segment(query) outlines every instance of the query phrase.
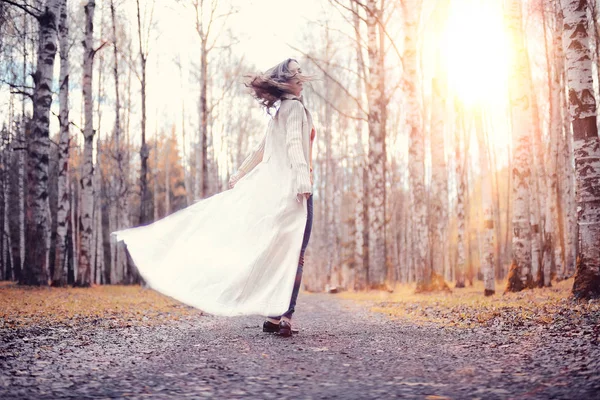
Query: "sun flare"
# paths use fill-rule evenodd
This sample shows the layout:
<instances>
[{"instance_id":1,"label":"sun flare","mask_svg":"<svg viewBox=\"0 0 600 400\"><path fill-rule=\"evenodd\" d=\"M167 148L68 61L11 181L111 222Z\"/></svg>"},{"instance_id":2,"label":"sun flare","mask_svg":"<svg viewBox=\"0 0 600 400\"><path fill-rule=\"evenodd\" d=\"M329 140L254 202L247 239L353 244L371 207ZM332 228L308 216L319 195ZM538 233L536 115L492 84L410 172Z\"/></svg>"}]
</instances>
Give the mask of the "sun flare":
<instances>
[{"instance_id":1,"label":"sun flare","mask_svg":"<svg viewBox=\"0 0 600 400\"><path fill-rule=\"evenodd\" d=\"M466 105L472 105L486 103L490 105L500 102L506 98L506 94L508 67L508 40L503 21L503 13L500 3L478 0L462 0L454 3L449 11L442 47L447 68L449 89Z\"/></svg>"}]
</instances>

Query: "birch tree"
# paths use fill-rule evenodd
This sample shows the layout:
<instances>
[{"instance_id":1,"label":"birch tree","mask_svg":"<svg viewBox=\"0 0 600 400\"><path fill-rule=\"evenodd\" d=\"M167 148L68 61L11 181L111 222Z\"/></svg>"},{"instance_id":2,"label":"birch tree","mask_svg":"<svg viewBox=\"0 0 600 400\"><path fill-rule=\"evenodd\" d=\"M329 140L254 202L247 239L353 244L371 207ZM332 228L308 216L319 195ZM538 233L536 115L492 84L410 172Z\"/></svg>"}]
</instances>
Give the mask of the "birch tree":
<instances>
[{"instance_id":1,"label":"birch tree","mask_svg":"<svg viewBox=\"0 0 600 400\"><path fill-rule=\"evenodd\" d=\"M59 26L60 48L60 58L59 99L60 107L59 116L60 134L59 138L58 185L58 195L56 245L54 274L52 285L57 286L63 286L67 283L68 267L68 227L70 219L69 176L69 149L70 143L69 120L69 28L67 18L67 0L62 0Z\"/></svg>"},{"instance_id":2,"label":"birch tree","mask_svg":"<svg viewBox=\"0 0 600 400\"><path fill-rule=\"evenodd\" d=\"M111 25L112 47L113 53L113 74L115 94L115 123L113 133L114 154L113 157L116 162L116 174L110 177L113 183L111 190L111 196L115 196L110 212L112 224L111 231L123 229L130 226L129 211L129 196L130 192L127 173L128 169L126 166L130 161L125 157L125 147L123 137L122 107L121 100L119 44L117 36L117 21L115 1L111 0L110 3ZM111 243L111 260L110 283L118 283L122 282L127 265L127 258L125 246L121 241L116 243Z\"/></svg>"},{"instance_id":3,"label":"birch tree","mask_svg":"<svg viewBox=\"0 0 600 400\"><path fill-rule=\"evenodd\" d=\"M369 193L368 220L369 232L368 273L369 287L374 288L382 288L386 285L387 269L385 224L386 212L385 208L386 200L385 184L386 156L385 134L386 130L386 107L384 73L384 56L378 31L379 22L382 16L382 12L377 6L377 0L368 0L366 4L366 13L369 80L367 90L367 98L369 106L368 123L369 136L368 165L368 181Z\"/></svg>"},{"instance_id":4,"label":"birch tree","mask_svg":"<svg viewBox=\"0 0 600 400\"><path fill-rule=\"evenodd\" d=\"M490 162L489 149L485 139L485 133L483 121L482 110L475 110L475 122L478 145L481 188L482 195L483 221L482 229L483 233L483 243L480 260L481 260L481 268L483 273L485 286L484 293L487 297L495 293L495 276L494 272L495 262L494 221L492 195L492 184Z\"/></svg>"},{"instance_id":5,"label":"birch tree","mask_svg":"<svg viewBox=\"0 0 600 400\"><path fill-rule=\"evenodd\" d=\"M368 186L366 169L365 154L363 144L363 122L359 119L362 115L361 95L366 74L363 53L358 7L353 1L353 21L355 37L356 51L356 60L358 72L358 76L356 80L356 92L359 97L355 112L356 142L356 157L354 191L356 198L355 213L354 250L354 263L355 289L362 289L366 288L368 279L366 272L366 267L368 264L368 210L366 200L368 196Z\"/></svg>"},{"instance_id":6,"label":"birch tree","mask_svg":"<svg viewBox=\"0 0 600 400\"><path fill-rule=\"evenodd\" d=\"M531 112L531 99L530 86L527 75L529 71L527 50L524 45L523 37L521 0L510 0L507 5L507 24L509 29L511 49L513 53L509 79L509 97L512 121L513 145L512 175L513 185L513 212L512 263L506 291L519 291L532 285L531 264L531 242L530 209L531 160L530 155L532 150L531 139L533 135L531 131L533 124Z\"/></svg>"},{"instance_id":7,"label":"birch tree","mask_svg":"<svg viewBox=\"0 0 600 400\"><path fill-rule=\"evenodd\" d=\"M467 259L466 250L466 241L468 236L466 232L466 199L467 195L466 182L466 157L464 134L464 128L462 111L458 103L458 99L455 99L455 121L454 148L455 178L457 183L456 204L457 234L456 282L455 287L460 288L465 288L466 261Z\"/></svg>"},{"instance_id":8,"label":"birch tree","mask_svg":"<svg viewBox=\"0 0 600 400\"><path fill-rule=\"evenodd\" d=\"M50 219L48 193L49 128L49 119L52 96L53 66L57 49L58 35L58 26L61 4L60 0L47 0L40 15L36 15L39 25L39 33L37 67L34 77L33 112L32 129L28 146L28 208L26 228L26 246L28 250L25 254L24 269L20 281L25 284L42 285L48 285L50 278L49 263L50 229Z\"/></svg>"},{"instance_id":9,"label":"birch tree","mask_svg":"<svg viewBox=\"0 0 600 400\"><path fill-rule=\"evenodd\" d=\"M142 110L141 117L141 135L140 158L141 162L140 179L140 191L141 195L140 204L140 224L145 225L151 221L150 208L150 193L148 187L148 166L149 148L146 142L147 100L147 62L149 54L149 32L144 32L145 27L149 31L153 21L154 1L152 3L149 20L146 26L143 25L140 7L140 1L136 0L139 55L140 65L140 73L138 76L141 86L141 106Z\"/></svg>"},{"instance_id":10,"label":"birch tree","mask_svg":"<svg viewBox=\"0 0 600 400\"><path fill-rule=\"evenodd\" d=\"M93 235L94 199L94 176L93 153L93 144L95 131L93 125L93 96L92 92L93 72L93 60L98 49L93 48L93 26L95 7L95 0L89 0L84 7L86 19L85 24L85 32L83 62L83 78L82 85L84 105L84 128L83 132L84 140L82 175L80 180L81 194L81 211L79 215L79 224L80 244L77 280L75 285L84 287L92 284L92 254L95 250L92 240Z\"/></svg>"},{"instance_id":11,"label":"birch tree","mask_svg":"<svg viewBox=\"0 0 600 400\"><path fill-rule=\"evenodd\" d=\"M561 0L564 16L564 28L563 39L566 52L567 80L569 92L569 112L573 134L576 171L576 186L578 214L577 219L579 231L579 253L573 289L573 293L576 298L600 298L600 140L598 136L595 93L593 85L591 52L588 32L587 1Z\"/></svg>"},{"instance_id":12,"label":"birch tree","mask_svg":"<svg viewBox=\"0 0 600 400\"><path fill-rule=\"evenodd\" d=\"M421 5L420 0L408 0L403 3L403 9L405 32L404 64L405 68L404 81L404 93L407 99L406 110L409 133L409 170L412 213L411 228L413 233L412 238L413 247L408 251L413 251L413 260L417 282L417 290L428 290L431 283L431 267L428 257L428 248L429 240L428 235L427 210L425 184L425 146L422 120L418 98L417 84L418 80L417 69L417 40L419 16Z\"/></svg>"},{"instance_id":13,"label":"birch tree","mask_svg":"<svg viewBox=\"0 0 600 400\"><path fill-rule=\"evenodd\" d=\"M431 137L430 141L432 170L430 211L429 216L430 221L431 261L433 270L440 276L444 275L446 265L445 261L447 252L448 189L448 175L445 150L444 125L446 109L446 99L447 85L446 72L437 56L434 61L435 74L432 80L431 110ZM447 1L438 2L433 18L434 24L433 28L438 32L443 31L444 19L448 12ZM436 40L440 44L438 48L438 55L442 52L441 45L442 39L441 34L435 34Z\"/></svg>"}]
</instances>

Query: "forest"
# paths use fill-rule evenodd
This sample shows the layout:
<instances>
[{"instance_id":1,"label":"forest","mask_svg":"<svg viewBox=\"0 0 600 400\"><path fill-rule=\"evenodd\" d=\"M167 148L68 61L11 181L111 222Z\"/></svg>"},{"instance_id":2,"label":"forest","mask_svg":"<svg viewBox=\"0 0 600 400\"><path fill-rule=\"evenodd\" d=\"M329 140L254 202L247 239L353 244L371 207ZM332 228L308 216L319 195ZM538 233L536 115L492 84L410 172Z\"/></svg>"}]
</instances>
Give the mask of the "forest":
<instances>
[{"instance_id":1,"label":"forest","mask_svg":"<svg viewBox=\"0 0 600 400\"><path fill-rule=\"evenodd\" d=\"M304 284L308 291L390 289L397 283L416 283L418 290L463 286L482 279L486 294L540 287L575 276L574 295L581 298L597 297L600 292L599 247L599 150L596 114L600 33L597 2L528 0L496 2L435 0L376 1L332 0L307 4L315 19L302 21L303 31L288 36L278 60L293 57L317 78L304 91L305 102L314 113L318 130L314 185L315 227ZM243 77L271 66L249 53L265 54L247 42L236 26L249 19L248 10L261 4L240 5L233 1L88 1L84 3L52 0L34 2L0 1L0 88L2 132L0 218L2 229L0 277L30 285L136 284L140 280L121 243L111 242L111 231L147 224L227 188L227 180L263 134L269 117L249 95ZM285 31L281 20L273 25Z\"/></svg>"},{"instance_id":2,"label":"forest","mask_svg":"<svg viewBox=\"0 0 600 400\"><path fill-rule=\"evenodd\" d=\"M600 142L596 112L600 91L600 2L593 0L0 0L0 398L247 398L592 399L600 394ZM297 60L310 82L304 83L303 104L311 112L316 132L312 150L314 221L304 263L300 298L289 336L270 330L252 314L231 318L208 313L151 288L114 232L150 224L226 191L247 156L259 146L280 104L266 111L250 93L248 79L288 59ZM172 276L173 265L163 265Z\"/></svg>"}]
</instances>

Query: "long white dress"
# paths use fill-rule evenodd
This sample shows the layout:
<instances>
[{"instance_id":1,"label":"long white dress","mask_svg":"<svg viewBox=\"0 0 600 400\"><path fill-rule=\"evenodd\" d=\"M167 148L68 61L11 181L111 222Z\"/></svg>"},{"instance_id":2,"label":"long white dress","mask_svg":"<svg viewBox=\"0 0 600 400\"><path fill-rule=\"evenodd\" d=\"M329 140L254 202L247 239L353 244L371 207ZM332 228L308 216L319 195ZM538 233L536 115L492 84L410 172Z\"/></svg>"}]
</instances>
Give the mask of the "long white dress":
<instances>
[{"instance_id":1,"label":"long white dress","mask_svg":"<svg viewBox=\"0 0 600 400\"><path fill-rule=\"evenodd\" d=\"M309 134L312 122L302 103L291 96L283 100L277 113L270 123L261 149L263 160L244 176L233 188L196 203L149 225L113 233L113 240L124 241L131 256L141 275L150 287L164 294L209 313L228 316L248 314L271 316L283 314L289 307L307 215L306 201L302 196L300 201L297 193L311 192L307 161Z\"/></svg>"}]
</instances>

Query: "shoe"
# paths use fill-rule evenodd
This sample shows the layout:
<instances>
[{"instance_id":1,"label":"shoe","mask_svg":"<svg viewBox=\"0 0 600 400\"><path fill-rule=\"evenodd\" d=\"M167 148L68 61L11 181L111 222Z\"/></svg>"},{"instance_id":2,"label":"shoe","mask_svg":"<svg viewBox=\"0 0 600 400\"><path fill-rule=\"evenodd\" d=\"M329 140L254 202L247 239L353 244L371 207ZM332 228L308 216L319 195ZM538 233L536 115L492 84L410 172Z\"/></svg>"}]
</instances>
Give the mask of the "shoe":
<instances>
[{"instance_id":1,"label":"shoe","mask_svg":"<svg viewBox=\"0 0 600 400\"><path fill-rule=\"evenodd\" d=\"M279 335L286 337L288 337L292 335L292 328L290 322L283 320L281 320L278 327L279 329Z\"/></svg>"},{"instance_id":2,"label":"shoe","mask_svg":"<svg viewBox=\"0 0 600 400\"><path fill-rule=\"evenodd\" d=\"M263 326L263 332L272 333L279 333L280 329L279 325L277 324L272 323L269 321L264 321Z\"/></svg>"}]
</instances>

